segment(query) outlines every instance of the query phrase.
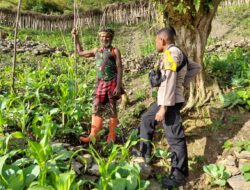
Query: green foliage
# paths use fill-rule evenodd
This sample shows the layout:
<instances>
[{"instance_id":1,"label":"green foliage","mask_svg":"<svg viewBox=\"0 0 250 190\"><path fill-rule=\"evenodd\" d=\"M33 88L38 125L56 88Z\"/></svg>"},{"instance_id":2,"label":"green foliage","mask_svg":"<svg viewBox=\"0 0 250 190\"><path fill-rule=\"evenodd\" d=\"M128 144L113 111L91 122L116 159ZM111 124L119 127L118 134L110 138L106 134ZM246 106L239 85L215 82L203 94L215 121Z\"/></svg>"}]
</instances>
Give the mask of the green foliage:
<instances>
[{"instance_id":1,"label":"green foliage","mask_svg":"<svg viewBox=\"0 0 250 190\"><path fill-rule=\"evenodd\" d=\"M236 115L233 115L229 116L229 121L231 122L235 122L239 121L240 117Z\"/></svg>"},{"instance_id":2,"label":"green foliage","mask_svg":"<svg viewBox=\"0 0 250 190\"><path fill-rule=\"evenodd\" d=\"M203 166L206 162L207 161L205 157L200 155L195 155L193 156L192 157L192 158L188 160L189 171L190 170L194 171L195 170L194 166L197 165L202 164Z\"/></svg>"},{"instance_id":3,"label":"green foliage","mask_svg":"<svg viewBox=\"0 0 250 190\"><path fill-rule=\"evenodd\" d=\"M186 13L190 8L191 7L187 5L182 1L178 3L174 8L174 10L181 14L186 14Z\"/></svg>"},{"instance_id":4,"label":"green foliage","mask_svg":"<svg viewBox=\"0 0 250 190\"><path fill-rule=\"evenodd\" d=\"M18 64L16 70L16 94L10 94L10 81L11 69L9 55L1 55L2 70L0 88L1 93L0 98L0 127L1 131L0 144L1 167L0 188L9 189L62 189L60 190L82 189L83 181L76 178L75 172L71 170L71 160L74 154L72 151L65 150L63 146L58 147L51 143L54 139L68 133L75 134L76 138L82 131L81 122L89 123L91 112L91 101L94 82L95 84L95 70L92 66L88 65L84 59L78 59L78 71L77 76L74 70L74 59L70 57L64 57L60 55L55 55L48 57L34 57L29 54L18 54L17 57ZM48 39L49 43L60 46L60 42L61 36L44 34L44 39ZM41 39L41 33L37 32L24 30L20 38L24 38L28 35L32 35L36 40ZM72 43L70 36L64 47L68 47L68 43ZM17 130L19 132L10 133ZM33 35L34 32L38 35Z\"/></svg>"},{"instance_id":5,"label":"green foliage","mask_svg":"<svg viewBox=\"0 0 250 190\"><path fill-rule=\"evenodd\" d=\"M244 164L241 169L241 171L243 174L244 178L246 181L250 181L250 164Z\"/></svg>"},{"instance_id":6,"label":"green foliage","mask_svg":"<svg viewBox=\"0 0 250 190\"><path fill-rule=\"evenodd\" d=\"M71 36L70 32L65 33L60 30L58 27L58 31L46 32L48 31L39 31L31 29L20 29L19 33L18 34L18 38L23 41L25 41L25 40L28 36L33 38L32 39L33 41L44 42L50 46L58 48L62 48L67 50L67 52L68 52L74 48L73 45L73 40ZM97 36L98 28L93 27L95 28L81 28L80 33L80 39L83 44L85 49L91 49L95 47L99 44ZM12 39L14 38L14 34L9 32L9 34L8 39ZM7 30L12 30L9 28L7 28Z\"/></svg>"},{"instance_id":7,"label":"green foliage","mask_svg":"<svg viewBox=\"0 0 250 190\"><path fill-rule=\"evenodd\" d=\"M95 84L95 70L88 65L80 65L79 63L78 70L77 83L79 84L77 94L76 93L74 67L74 60L71 58L64 58L59 56L51 57L43 58L40 63L40 69L33 69L36 65L27 66L24 72L21 64L17 69L17 86L17 95L8 94L8 89L10 85L8 78L9 74L11 71L10 66L5 66L1 81L4 81L0 87L4 95L0 97L0 103L1 107L0 112L0 127L5 127L17 126L24 132L32 128L35 135L39 137L39 130L35 130L35 126L42 128L41 123L45 122L46 117L43 117L47 114L50 113L51 120L55 122L60 126L58 130L59 133L67 133L72 132L78 135L81 130L81 126L80 123L82 120L89 121L91 113L91 101L94 82Z\"/></svg>"},{"instance_id":8,"label":"green foliage","mask_svg":"<svg viewBox=\"0 0 250 190\"><path fill-rule=\"evenodd\" d=\"M249 84L250 80L250 69L249 71L250 66L248 60L249 62L250 56L250 51L243 51L243 49L237 48L236 48L232 51L224 54L212 53L206 54L204 60L204 64L206 72L218 80L219 84L222 86L228 85L232 85L236 87L241 87Z\"/></svg>"},{"instance_id":9,"label":"green foliage","mask_svg":"<svg viewBox=\"0 0 250 190\"><path fill-rule=\"evenodd\" d=\"M223 38L226 40L230 40L232 36L241 36L246 38L249 37L250 33L249 29L250 25L250 21L249 12L250 4L243 4L241 5L236 5L224 7L219 7L217 17L217 19L221 21L220 22L225 24L232 28L232 30L224 35ZM236 29L237 27L237 31Z\"/></svg>"},{"instance_id":10,"label":"green foliage","mask_svg":"<svg viewBox=\"0 0 250 190\"><path fill-rule=\"evenodd\" d=\"M13 6L17 6L17 0L6 0L8 1L4 0L1 0L0 3L0 7L3 8L13 8Z\"/></svg>"},{"instance_id":11,"label":"green foliage","mask_svg":"<svg viewBox=\"0 0 250 190\"><path fill-rule=\"evenodd\" d=\"M214 37L209 36L207 40L207 46L213 45L218 41L217 38L212 38Z\"/></svg>"},{"instance_id":12,"label":"green foliage","mask_svg":"<svg viewBox=\"0 0 250 190\"><path fill-rule=\"evenodd\" d=\"M226 128L226 125L220 120L214 120L211 125L211 128L209 128L210 131L215 132L221 129Z\"/></svg>"},{"instance_id":13,"label":"green foliage","mask_svg":"<svg viewBox=\"0 0 250 190\"><path fill-rule=\"evenodd\" d=\"M91 28L83 30L82 31L82 41L84 45L84 47L88 49L92 49L98 47L99 43L97 35L98 29L96 28Z\"/></svg>"},{"instance_id":14,"label":"green foliage","mask_svg":"<svg viewBox=\"0 0 250 190\"><path fill-rule=\"evenodd\" d=\"M225 172L225 167L223 165L209 164L211 165L207 165L203 166L203 171L210 177L209 182L213 185L225 186L226 185L226 181L230 176L230 175L226 170Z\"/></svg>"},{"instance_id":15,"label":"green foliage","mask_svg":"<svg viewBox=\"0 0 250 190\"><path fill-rule=\"evenodd\" d=\"M225 149L229 149L233 147L234 146L232 141L230 140L228 140L224 142L223 147Z\"/></svg>"},{"instance_id":16,"label":"green foliage","mask_svg":"<svg viewBox=\"0 0 250 190\"><path fill-rule=\"evenodd\" d=\"M237 48L230 52L223 55L211 54L205 56L204 62L205 68L207 73L214 77L222 87L225 86L231 86L233 90L220 98L225 107L233 107L237 105L240 105L250 110L250 95L249 91L250 87L250 67L249 63L250 55L250 51L243 52L243 49Z\"/></svg>"},{"instance_id":17,"label":"green foliage","mask_svg":"<svg viewBox=\"0 0 250 190\"><path fill-rule=\"evenodd\" d=\"M161 149L162 148L156 148L154 155L159 158L162 158L167 159L171 158L171 153L169 151Z\"/></svg>"},{"instance_id":18,"label":"green foliage","mask_svg":"<svg viewBox=\"0 0 250 190\"><path fill-rule=\"evenodd\" d=\"M134 97L135 95L135 100L137 101L141 101L145 99L146 97L145 90L143 89L141 90L136 90L135 93Z\"/></svg>"},{"instance_id":19,"label":"green foliage","mask_svg":"<svg viewBox=\"0 0 250 190\"><path fill-rule=\"evenodd\" d=\"M29 1L31 0L28 0L24 1L24 6L26 9L27 10L31 10L37 12L46 13L50 13L54 12L63 13L63 8L62 4L57 4L57 3L53 1L41 0L35 0Z\"/></svg>"},{"instance_id":20,"label":"green foliage","mask_svg":"<svg viewBox=\"0 0 250 190\"><path fill-rule=\"evenodd\" d=\"M244 141L237 141L236 144L236 150L239 152L245 150L249 152L250 152L250 140L246 140Z\"/></svg>"},{"instance_id":21,"label":"green foliage","mask_svg":"<svg viewBox=\"0 0 250 190\"><path fill-rule=\"evenodd\" d=\"M225 107L233 107L237 105L241 105L245 107L249 110L250 110L250 86L245 88L240 88L232 92L230 92L222 97L221 98L222 102L223 102Z\"/></svg>"},{"instance_id":22,"label":"green foliage","mask_svg":"<svg viewBox=\"0 0 250 190\"><path fill-rule=\"evenodd\" d=\"M145 104L141 103L140 103L138 104L137 104L133 110L132 115L138 117L146 110L146 108Z\"/></svg>"},{"instance_id":23,"label":"green foliage","mask_svg":"<svg viewBox=\"0 0 250 190\"><path fill-rule=\"evenodd\" d=\"M198 13L200 7L201 1L202 0L193 0L193 3L195 7L195 9Z\"/></svg>"},{"instance_id":24,"label":"green foliage","mask_svg":"<svg viewBox=\"0 0 250 190\"><path fill-rule=\"evenodd\" d=\"M55 13L53 14L72 13L73 11L73 6L74 0L23 0L22 3L22 8L23 10L27 10L39 12L44 13ZM131 0L103 0L98 0L100 1L95 0L91 0L87 1L77 0L78 5L80 10L83 11L90 10L94 8L101 8L106 5L109 4L119 2L130 2ZM0 2L0 7L8 8L12 8L17 6L17 4L18 0L4 0L4 2Z\"/></svg>"},{"instance_id":25,"label":"green foliage","mask_svg":"<svg viewBox=\"0 0 250 190\"><path fill-rule=\"evenodd\" d=\"M152 38L147 40L146 41L144 45L143 43L143 46L141 48L142 55L145 56L150 54L154 52L155 50L155 43L153 39Z\"/></svg>"},{"instance_id":26,"label":"green foliage","mask_svg":"<svg viewBox=\"0 0 250 190\"><path fill-rule=\"evenodd\" d=\"M246 151L250 152L250 142L249 140L241 141L237 141L233 143L231 140L227 140L223 145L224 150L225 149L228 149L235 148L235 149L237 152Z\"/></svg>"},{"instance_id":27,"label":"green foliage","mask_svg":"<svg viewBox=\"0 0 250 190\"><path fill-rule=\"evenodd\" d=\"M166 167L169 171L171 167L170 159L171 157L171 152L167 151L169 150L164 150L160 148L156 148L154 152L154 156L161 159L161 161L165 168Z\"/></svg>"},{"instance_id":28,"label":"green foliage","mask_svg":"<svg viewBox=\"0 0 250 190\"><path fill-rule=\"evenodd\" d=\"M10 189L34 189L43 188L68 190L75 189L80 189L83 182L81 180L77 181L75 179L76 175L70 168L70 160L73 154L73 152L65 150L63 146L59 146L51 144L51 140L55 134L52 130L56 130L57 126L52 124L49 120L44 130L44 135L39 142L31 140L21 132L17 132L13 133L6 137L4 141L5 147L4 155L1 155L0 160L0 187ZM23 149L19 149L11 150L10 143L10 138L12 141L16 139L21 139L27 142L27 147ZM69 160L68 164L66 164L65 160Z\"/></svg>"},{"instance_id":29,"label":"green foliage","mask_svg":"<svg viewBox=\"0 0 250 190\"><path fill-rule=\"evenodd\" d=\"M136 135L137 131L133 131L124 146L120 145L113 145L108 153L108 158L103 157L94 149L91 144L88 150L94 158L99 167L99 171L101 176L97 184L95 184L95 190L114 190L118 189L125 190L142 190L146 189L149 184L149 182L140 179L140 168L138 164L132 164L127 162L126 160L129 156L129 152L128 152L130 148L138 143L138 139Z\"/></svg>"},{"instance_id":30,"label":"green foliage","mask_svg":"<svg viewBox=\"0 0 250 190\"><path fill-rule=\"evenodd\" d=\"M205 12L209 12L209 10L213 9L213 2L209 0L205 0L204 2L201 2L201 0L194 0L190 1L192 2L191 4L187 1L182 0L180 1L174 6L174 10L178 12L180 14L185 14L189 11L192 11L192 15L194 15L201 10L201 9L207 11Z\"/></svg>"}]
</instances>

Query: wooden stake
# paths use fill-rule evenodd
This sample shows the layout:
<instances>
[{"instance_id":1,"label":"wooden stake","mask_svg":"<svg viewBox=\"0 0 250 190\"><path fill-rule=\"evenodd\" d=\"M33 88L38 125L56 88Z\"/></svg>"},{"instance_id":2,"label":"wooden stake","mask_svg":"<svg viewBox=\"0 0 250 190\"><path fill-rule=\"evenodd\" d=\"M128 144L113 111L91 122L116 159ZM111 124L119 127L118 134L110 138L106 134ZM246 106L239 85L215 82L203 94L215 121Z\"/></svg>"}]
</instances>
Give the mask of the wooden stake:
<instances>
[{"instance_id":1,"label":"wooden stake","mask_svg":"<svg viewBox=\"0 0 250 190\"><path fill-rule=\"evenodd\" d=\"M77 80L78 69L77 68L77 56L76 58L77 54L77 50L76 41L76 37L74 37L74 54L75 70L75 96L77 96L78 87ZM76 17L77 13L77 3L76 1L78 0L74 0L74 28L77 29L77 15Z\"/></svg>"},{"instance_id":2,"label":"wooden stake","mask_svg":"<svg viewBox=\"0 0 250 190\"><path fill-rule=\"evenodd\" d=\"M13 58L12 73L12 79L11 90L14 94L15 92L15 76L16 60L16 42L18 30L19 19L20 15L20 9L22 1L23 0L19 0L18 5L16 19L15 27L14 42L14 49Z\"/></svg>"}]
</instances>

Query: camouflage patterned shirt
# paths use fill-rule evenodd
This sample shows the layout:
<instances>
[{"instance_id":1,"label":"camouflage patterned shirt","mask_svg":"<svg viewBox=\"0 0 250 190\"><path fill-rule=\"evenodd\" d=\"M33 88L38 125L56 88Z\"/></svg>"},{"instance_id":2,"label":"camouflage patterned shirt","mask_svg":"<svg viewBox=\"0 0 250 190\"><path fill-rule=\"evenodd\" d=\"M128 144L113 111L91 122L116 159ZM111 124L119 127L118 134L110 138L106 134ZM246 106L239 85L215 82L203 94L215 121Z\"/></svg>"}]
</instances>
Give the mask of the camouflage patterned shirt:
<instances>
[{"instance_id":1,"label":"camouflage patterned shirt","mask_svg":"<svg viewBox=\"0 0 250 190\"><path fill-rule=\"evenodd\" d=\"M104 80L105 81L109 81L115 78L117 75L116 59L114 51L116 49L111 46L112 47L104 48L99 48L96 53L95 58L97 74L98 79Z\"/></svg>"}]
</instances>

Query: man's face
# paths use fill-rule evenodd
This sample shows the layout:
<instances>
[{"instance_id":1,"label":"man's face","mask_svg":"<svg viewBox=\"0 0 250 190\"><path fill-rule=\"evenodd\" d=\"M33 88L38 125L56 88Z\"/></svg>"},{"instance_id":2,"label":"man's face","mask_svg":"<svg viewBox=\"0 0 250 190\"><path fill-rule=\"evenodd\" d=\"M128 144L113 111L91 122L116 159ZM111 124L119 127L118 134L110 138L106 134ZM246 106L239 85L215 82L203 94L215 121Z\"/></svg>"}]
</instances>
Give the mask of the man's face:
<instances>
[{"instance_id":1,"label":"man's face","mask_svg":"<svg viewBox=\"0 0 250 190\"><path fill-rule=\"evenodd\" d=\"M164 48L164 41L160 36L156 36L156 48L157 52L163 52Z\"/></svg>"},{"instance_id":2,"label":"man's face","mask_svg":"<svg viewBox=\"0 0 250 190\"><path fill-rule=\"evenodd\" d=\"M111 45L112 41L112 36L111 38L110 34L106 33L102 33L100 34L100 38L101 46L104 47L109 47Z\"/></svg>"}]
</instances>

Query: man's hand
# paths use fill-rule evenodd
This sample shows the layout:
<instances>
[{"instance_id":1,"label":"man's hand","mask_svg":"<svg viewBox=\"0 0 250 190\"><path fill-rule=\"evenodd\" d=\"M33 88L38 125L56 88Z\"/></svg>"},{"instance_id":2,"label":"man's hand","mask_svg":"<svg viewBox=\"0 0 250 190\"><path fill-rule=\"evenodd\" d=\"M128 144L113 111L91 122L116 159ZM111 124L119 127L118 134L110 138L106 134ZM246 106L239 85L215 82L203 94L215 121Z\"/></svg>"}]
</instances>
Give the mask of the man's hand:
<instances>
[{"instance_id":1,"label":"man's hand","mask_svg":"<svg viewBox=\"0 0 250 190\"><path fill-rule=\"evenodd\" d=\"M166 110L165 106L161 106L155 117L155 120L159 122L163 121L165 116Z\"/></svg>"},{"instance_id":2,"label":"man's hand","mask_svg":"<svg viewBox=\"0 0 250 190\"><path fill-rule=\"evenodd\" d=\"M121 95L121 88L119 86L115 86L117 87L114 89L113 95L116 97L120 97Z\"/></svg>"}]
</instances>

